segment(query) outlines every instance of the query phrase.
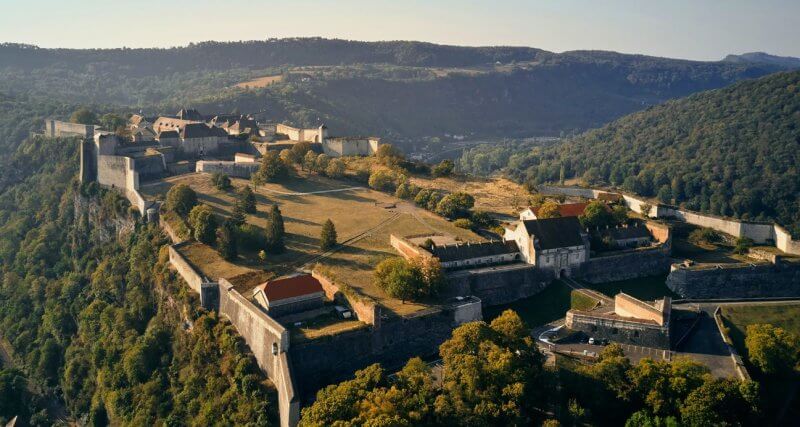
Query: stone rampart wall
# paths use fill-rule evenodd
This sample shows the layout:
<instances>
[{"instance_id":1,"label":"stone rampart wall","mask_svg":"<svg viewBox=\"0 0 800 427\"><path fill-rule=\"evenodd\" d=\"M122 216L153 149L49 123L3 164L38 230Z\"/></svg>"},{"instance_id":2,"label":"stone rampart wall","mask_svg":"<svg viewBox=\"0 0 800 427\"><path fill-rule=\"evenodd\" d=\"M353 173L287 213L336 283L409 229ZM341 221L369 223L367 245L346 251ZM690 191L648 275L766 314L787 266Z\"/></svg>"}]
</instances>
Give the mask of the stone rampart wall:
<instances>
[{"instance_id":1,"label":"stone rampart wall","mask_svg":"<svg viewBox=\"0 0 800 427\"><path fill-rule=\"evenodd\" d=\"M45 120L45 136L52 137L67 137L76 136L84 138L92 138L94 133L94 126L55 120Z\"/></svg>"},{"instance_id":2,"label":"stone rampart wall","mask_svg":"<svg viewBox=\"0 0 800 427\"><path fill-rule=\"evenodd\" d=\"M481 299L484 306L490 306L504 304L535 295L544 289L554 278L552 270L538 269L528 264L521 263L512 265L459 271L447 275L447 283L442 292L443 298L451 297L473 295Z\"/></svg>"},{"instance_id":3,"label":"stone rampart wall","mask_svg":"<svg viewBox=\"0 0 800 427\"><path fill-rule=\"evenodd\" d=\"M800 297L800 263L781 263L775 264L764 264L752 265L742 264L721 266L721 268L695 267L686 267L674 264L666 282L667 286L674 292L685 298L742 298L775 297Z\"/></svg>"},{"instance_id":4,"label":"stone rampart wall","mask_svg":"<svg viewBox=\"0 0 800 427\"><path fill-rule=\"evenodd\" d=\"M230 320L251 350L260 368L265 371L278 390L279 409L282 426L295 426L299 419L299 400L296 393L291 358L289 351L290 343L289 332L282 326L234 289L232 285L226 279L219 279L219 312Z\"/></svg>"},{"instance_id":5,"label":"stone rampart wall","mask_svg":"<svg viewBox=\"0 0 800 427\"><path fill-rule=\"evenodd\" d=\"M601 283L632 279L643 277L666 274L670 271L671 260L669 254L669 247L663 244L653 248L640 248L623 251L616 255L597 257L592 257L582 265L576 275L591 283Z\"/></svg>"},{"instance_id":6,"label":"stone rampart wall","mask_svg":"<svg viewBox=\"0 0 800 427\"><path fill-rule=\"evenodd\" d=\"M194 291L199 294L201 293L202 284L210 281L199 272L190 263L178 250L175 246L170 246L169 249L170 263L189 286Z\"/></svg>"},{"instance_id":7,"label":"stone rampart wall","mask_svg":"<svg viewBox=\"0 0 800 427\"><path fill-rule=\"evenodd\" d=\"M605 339L615 342L667 350L670 348L670 341L669 328L643 322L636 322L618 318L610 318L579 311L569 310L566 317L566 325L569 329L582 332L591 337Z\"/></svg>"},{"instance_id":8,"label":"stone rampart wall","mask_svg":"<svg viewBox=\"0 0 800 427\"><path fill-rule=\"evenodd\" d=\"M614 299L614 313L623 317L630 317L638 319L643 319L655 321L661 325L664 323L664 313L653 307L641 301L639 301L623 293L618 293Z\"/></svg>"},{"instance_id":9,"label":"stone rampart wall","mask_svg":"<svg viewBox=\"0 0 800 427\"><path fill-rule=\"evenodd\" d=\"M337 294L343 296L347 301L359 320L365 323L372 325L377 329L381 327L381 311L379 306L373 301L369 300L364 297L359 298L349 293L342 292L339 286L320 272L313 270L311 275L318 280L322 286L327 298L331 300L336 300Z\"/></svg>"},{"instance_id":10,"label":"stone rampart wall","mask_svg":"<svg viewBox=\"0 0 800 427\"><path fill-rule=\"evenodd\" d=\"M417 245L404 238L392 234L390 237L390 245L394 248L405 258L409 260L417 257L432 258L431 254Z\"/></svg>"}]
</instances>

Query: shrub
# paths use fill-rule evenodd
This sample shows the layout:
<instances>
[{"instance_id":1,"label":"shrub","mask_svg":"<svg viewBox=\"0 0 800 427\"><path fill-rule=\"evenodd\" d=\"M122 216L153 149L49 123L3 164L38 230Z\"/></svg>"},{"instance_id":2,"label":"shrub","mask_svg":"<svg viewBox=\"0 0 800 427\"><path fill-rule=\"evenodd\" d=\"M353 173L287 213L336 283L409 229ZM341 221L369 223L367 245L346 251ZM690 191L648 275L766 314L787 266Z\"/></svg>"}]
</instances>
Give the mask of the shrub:
<instances>
[{"instance_id":1,"label":"shrub","mask_svg":"<svg viewBox=\"0 0 800 427\"><path fill-rule=\"evenodd\" d=\"M456 219L453 223L454 225L460 228L467 229L471 229L474 227L474 223L469 219L463 218L458 218L460 219Z\"/></svg>"},{"instance_id":2,"label":"shrub","mask_svg":"<svg viewBox=\"0 0 800 427\"><path fill-rule=\"evenodd\" d=\"M231 182L230 178L225 174L220 172L216 172L212 174L211 180L214 187L221 191L227 190L231 188Z\"/></svg>"},{"instance_id":3,"label":"shrub","mask_svg":"<svg viewBox=\"0 0 800 427\"><path fill-rule=\"evenodd\" d=\"M344 175L346 167L343 161L339 159L334 159L330 161L325 169L325 173L327 176L335 179L340 178Z\"/></svg>"},{"instance_id":4,"label":"shrub","mask_svg":"<svg viewBox=\"0 0 800 427\"><path fill-rule=\"evenodd\" d=\"M371 173L368 182L369 186L374 189L380 191L392 191L395 189L396 181L396 176L391 171L384 169L379 169Z\"/></svg>"},{"instance_id":5,"label":"shrub","mask_svg":"<svg viewBox=\"0 0 800 427\"><path fill-rule=\"evenodd\" d=\"M443 177L450 176L453 171L455 166L453 160L445 159L431 169L431 175L434 177Z\"/></svg>"},{"instance_id":6,"label":"shrub","mask_svg":"<svg viewBox=\"0 0 800 427\"><path fill-rule=\"evenodd\" d=\"M747 237L741 237L736 240L736 244L734 249L734 253L739 254L746 254L750 248L754 245L754 241Z\"/></svg>"},{"instance_id":7,"label":"shrub","mask_svg":"<svg viewBox=\"0 0 800 427\"><path fill-rule=\"evenodd\" d=\"M249 224L243 224L239 226L237 236L239 246L244 250L253 252L263 250L267 248L267 237L265 232L262 228Z\"/></svg>"},{"instance_id":8,"label":"shrub","mask_svg":"<svg viewBox=\"0 0 800 427\"><path fill-rule=\"evenodd\" d=\"M464 192L458 192L447 195L440 200L436 206L436 212L441 215L450 218L462 218L469 215L469 211L474 205L474 197Z\"/></svg>"}]
</instances>

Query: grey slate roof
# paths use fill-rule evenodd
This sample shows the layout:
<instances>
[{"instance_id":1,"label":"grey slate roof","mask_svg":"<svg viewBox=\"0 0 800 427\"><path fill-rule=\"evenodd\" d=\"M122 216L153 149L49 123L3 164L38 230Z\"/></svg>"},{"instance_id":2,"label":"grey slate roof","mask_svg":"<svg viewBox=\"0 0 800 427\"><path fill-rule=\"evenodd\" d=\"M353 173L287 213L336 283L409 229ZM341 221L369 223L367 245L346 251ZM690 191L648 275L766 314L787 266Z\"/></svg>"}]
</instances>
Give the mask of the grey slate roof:
<instances>
[{"instance_id":1,"label":"grey slate roof","mask_svg":"<svg viewBox=\"0 0 800 427\"><path fill-rule=\"evenodd\" d=\"M582 246L584 243L581 233L582 229L578 218L574 217L560 217L534 220L525 220L521 222L525 228L528 235L533 235L538 241L536 248L544 250L576 246Z\"/></svg>"},{"instance_id":2,"label":"grey slate roof","mask_svg":"<svg viewBox=\"0 0 800 427\"><path fill-rule=\"evenodd\" d=\"M435 246L431 249L431 253L442 262L448 262L500 255L518 253L519 249L513 240L507 241L497 241L485 242Z\"/></svg>"}]
</instances>

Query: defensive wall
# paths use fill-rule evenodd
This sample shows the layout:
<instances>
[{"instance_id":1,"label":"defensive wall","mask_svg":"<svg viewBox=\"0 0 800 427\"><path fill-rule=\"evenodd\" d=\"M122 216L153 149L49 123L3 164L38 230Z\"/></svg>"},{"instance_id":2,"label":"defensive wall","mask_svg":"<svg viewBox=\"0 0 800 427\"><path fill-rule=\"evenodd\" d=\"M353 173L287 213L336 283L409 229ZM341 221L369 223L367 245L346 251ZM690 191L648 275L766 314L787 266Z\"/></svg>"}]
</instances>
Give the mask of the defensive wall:
<instances>
[{"instance_id":1,"label":"defensive wall","mask_svg":"<svg viewBox=\"0 0 800 427\"><path fill-rule=\"evenodd\" d=\"M538 269L533 265L525 263L514 264L457 271L447 274L447 284L441 293L445 297L451 297L473 295L482 300L484 307L509 303L535 295L545 289L554 280L554 272L549 269Z\"/></svg>"},{"instance_id":2,"label":"defensive wall","mask_svg":"<svg viewBox=\"0 0 800 427\"><path fill-rule=\"evenodd\" d=\"M201 160L196 162L196 172L214 173L219 172L226 174L232 177L244 178L249 179L259 168L261 164L254 162L219 161L211 161Z\"/></svg>"},{"instance_id":3,"label":"defensive wall","mask_svg":"<svg viewBox=\"0 0 800 427\"><path fill-rule=\"evenodd\" d=\"M748 221L743 221L694 212L667 205L652 202L640 197L622 193L618 191L608 191L596 189L572 187L548 186L544 185L539 187L540 193L559 194L576 197L595 198L601 193L609 192L622 195L627 207L638 213L642 213L642 206L646 204L652 206L648 216L655 218L675 219L699 226L711 228L731 235L735 237L746 237L752 239L755 243L773 245L784 252L789 254L800 255L800 240L793 240L790 234L781 226L777 224Z\"/></svg>"},{"instance_id":4,"label":"defensive wall","mask_svg":"<svg viewBox=\"0 0 800 427\"><path fill-rule=\"evenodd\" d=\"M669 322L669 315L671 308L671 301L668 297L663 300L660 307L651 305L621 292L614 297L614 313L620 316L646 320L655 322L662 327Z\"/></svg>"},{"instance_id":5,"label":"defensive wall","mask_svg":"<svg viewBox=\"0 0 800 427\"><path fill-rule=\"evenodd\" d=\"M216 310L229 319L251 349L259 366L276 386L278 393L278 401L281 427L294 426L299 422L299 401L292 371L292 365L289 353L290 340L288 331L282 326L234 289L232 285L222 277L215 282L211 281L203 275L177 250L181 245L169 246L170 263L191 289L200 295L201 304L205 309Z\"/></svg>"},{"instance_id":6,"label":"defensive wall","mask_svg":"<svg viewBox=\"0 0 800 427\"><path fill-rule=\"evenodd\" d=\"M644 224L657 242L656 246L634 248L611 252L600 256L592 256L577 270L576 275L586 281L595 284L632 279L665 274L669 273L672 261L670 257L672 244L671 230L668 226L648 221Z\"/></svg>"},{"instance_id":7,"label":"defensive wall","mask_svg":"<svg viewBox=\"0 0 800 427\"><path fill-rule=\"evenodd\" d=\"M749 264L730 264L694 266L685 266L681 264L674 264L666 282L667 286L674 292L685 298L701 299L706 298L739 298L762 297L800 297L800 262L787 262L779 260L775 263Z\"/></svg>"},{"instance_id":8,"label":"defensive wall","mask_svg":"<svg viewBox=\"0 0 800 427\"><path fill-rule=\"evenodd\" d=\"M374 137L337 137L333 138L327 138L322 141L322 148L324 153L332 157L353 156L368 156L376 153L380 144L380 138Z\"/></svg>"},{"instance_id":9,"label":"defensive wall","mask_svg":"<svg viewBox=\"0 0 800 427\"><path fill-rule=\"evenodd\" d=\"M277 124L275 133L286 135L288 139L294 141L315 142L320 143L327 138L327 128L323 125L317 128L297 128L282 124Z\"/></svg>"},{"instance_id":10,"label":"defensive wall","mask_svg":"<svg viewBox=\"0 0 800 427\"><path fill-rule=\"evenodd\" d=\"M48 137L80 137L86 139L91 139L94 134L94 126L48 119L49 120L45 120L45 130L44 135Z\"/></svg>"},{"instance_id":11,"label":"defensive wall","mask_svg":"<svg viewBox=\"0 0 800 427\"><path fill-rule=\"evenodd\" d=\"M586 312L575 310L568 310L566 316L566 327L573 330L582 332L591 337L605 339L614 342L663 349L670 349L669 325L661 326L654 322L625 318L612 314L606 314Z\"/></svg>"}]
</instances>

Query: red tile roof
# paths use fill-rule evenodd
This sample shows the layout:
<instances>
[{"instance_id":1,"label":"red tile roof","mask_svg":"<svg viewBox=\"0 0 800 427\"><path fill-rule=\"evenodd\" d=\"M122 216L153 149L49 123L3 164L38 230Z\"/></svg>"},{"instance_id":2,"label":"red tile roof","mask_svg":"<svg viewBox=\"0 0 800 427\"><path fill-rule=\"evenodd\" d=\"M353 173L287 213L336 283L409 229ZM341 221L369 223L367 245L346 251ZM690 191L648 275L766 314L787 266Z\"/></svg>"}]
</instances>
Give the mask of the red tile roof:
<instances>
[{"instance_id":1,"label":"red tile roof","mask_svg":"<svg viewBox=\"0 0 800 427\"><path fill-rule=\"evenodd\" d=\"M588 203L572 203L570 204L562 204L558 205L558 209L561 217L577 217L583 214L584 210ZM533 207L532 211L538 218L540 207Z\"/></svg>"},{"instance_id":2,"label":"red tile roof","mask_svg":"<svg viewBox=\"0 0 800 427\"><path fill-rule=\"evenodd\" d=\"M264 293L268 300L273 302L279 300L307 295L323 291L322 287L318 280L307 274L277 279L266 282L258 286Z\"/></svg>"}]
</instances>

